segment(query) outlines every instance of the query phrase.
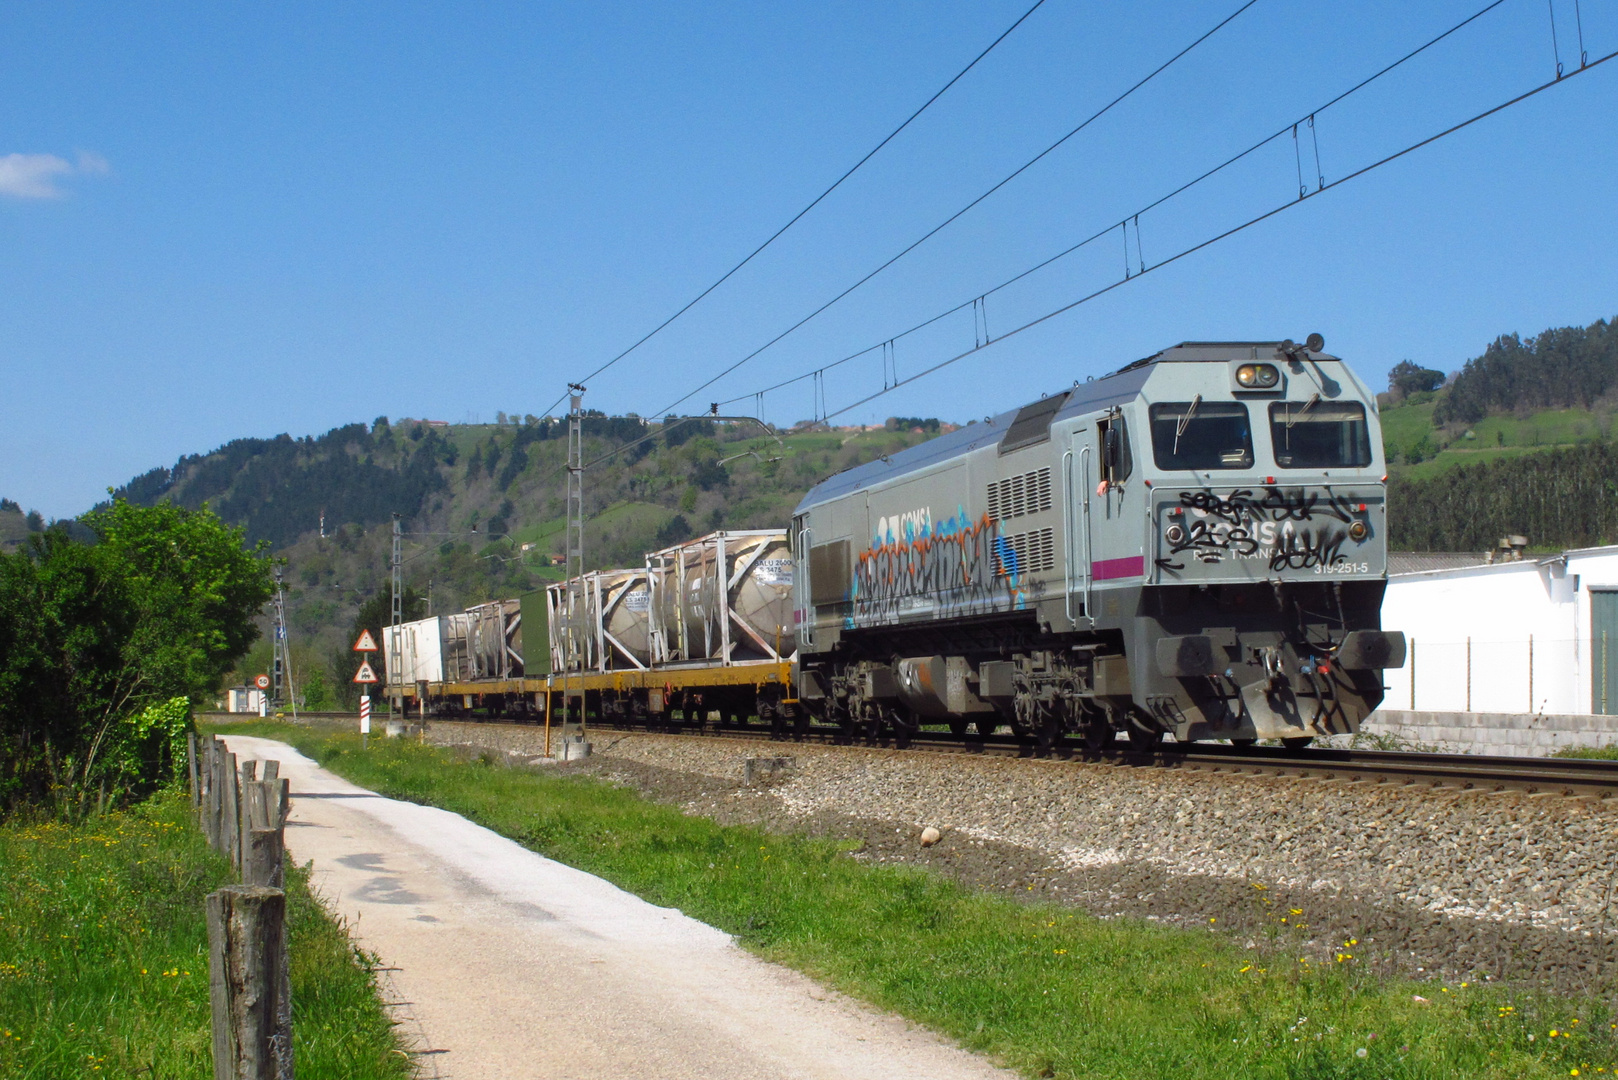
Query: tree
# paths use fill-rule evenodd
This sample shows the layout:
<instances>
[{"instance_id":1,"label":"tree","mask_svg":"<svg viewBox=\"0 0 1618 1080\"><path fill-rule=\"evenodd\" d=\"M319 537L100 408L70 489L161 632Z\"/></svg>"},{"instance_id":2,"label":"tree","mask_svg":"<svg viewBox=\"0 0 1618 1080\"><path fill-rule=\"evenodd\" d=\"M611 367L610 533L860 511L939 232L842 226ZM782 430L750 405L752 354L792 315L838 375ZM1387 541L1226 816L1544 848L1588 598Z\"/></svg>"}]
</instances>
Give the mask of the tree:
<instances>
[{"instance_id":1,"label":"tree","mask_svg":"<svg viewBox=\"0 0 1618 1080\"><path fill-rule=\"evenodd\" d=\"M95 541L83 544L58 525L33 538L27 550L0 558L0 808L43 802L69 814L144 794L172 774L177 765L174 740L187 729L190 704L211 694L259 633L252 620L272 593L269 559L263 547L244 549L242 530L227 528L209 509L188 510L167 504L142 508L119 499L83 518Z\"/></svg>"},{"instance_id":2,"label":"tree","mask_svg":"<svg viewBox=\"0 0 1618 1080\"><path fill-rule=\"evenodd\" d=\"M1445 379L1444 372L1422 367L1406 358L1389 371L1389 387L1396 398L1401 399L1416 393L1431 392L1442 386Z\"/></svg>"}]
</instances>

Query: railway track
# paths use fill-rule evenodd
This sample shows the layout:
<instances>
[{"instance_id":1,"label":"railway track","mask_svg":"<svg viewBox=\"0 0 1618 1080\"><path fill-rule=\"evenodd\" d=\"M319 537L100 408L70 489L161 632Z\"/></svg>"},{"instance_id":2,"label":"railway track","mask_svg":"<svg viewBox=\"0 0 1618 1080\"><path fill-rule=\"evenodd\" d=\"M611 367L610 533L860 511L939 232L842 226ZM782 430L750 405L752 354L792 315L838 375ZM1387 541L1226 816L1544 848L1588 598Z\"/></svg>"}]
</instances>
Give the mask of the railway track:
<instances>
[{"instance_id":1,"label":"railway track","mask_svg":"<svg viewBox=\"0 0 1618 1080\"><path fill-rule=\"evenodd\" d=\"M840 729L824 726L785 736L756 724L669 725L662 728L622 725L596 720L589 725L595 729L727 738L789 745L798 742L951 753L1083 761L1129 767L1154 767L1237 775L1286 777L1309 782L1423 787L1481 794L1509 791L1569 797L1618 798L1618 761L1360 750L1317 747L1298 749L1206 743L1183 744L1165 743L1149 750L1134 749L1124 740L1098 753L1073 742L1059 741L1043 751L1033 741L1008 734L957 736L946 732L924 731L901 743L892 739L853 741ZM532 730L532 723L514 724Z\"/></svg>"}]
</instances>

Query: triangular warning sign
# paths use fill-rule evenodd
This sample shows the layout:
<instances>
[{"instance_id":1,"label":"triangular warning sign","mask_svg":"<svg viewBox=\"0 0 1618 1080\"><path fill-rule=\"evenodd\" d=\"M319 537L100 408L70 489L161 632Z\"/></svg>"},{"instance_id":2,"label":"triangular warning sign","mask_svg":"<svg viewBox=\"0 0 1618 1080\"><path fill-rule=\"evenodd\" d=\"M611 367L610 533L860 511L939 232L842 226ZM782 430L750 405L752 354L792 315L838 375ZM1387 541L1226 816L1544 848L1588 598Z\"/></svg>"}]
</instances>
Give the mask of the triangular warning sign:
<instances>
[{"instance_id":1,"label":"triangular warning sign","mask_svg":"<svg viewBox=\"0 0 1618 1080\"><path fill-rule=\"evenodd\" d=\"M359 684L373 684L379 682L377 675L371 666L368 660L364 660L352 681Z\"/></svg>"},{"instance_id":2,"label":"triangular warning sign","mask_svg":"<svg viewBox=\"0 0 1618 1080\"><path fill-rule=\"evenodd\" d=\"M366 652L379 651L375 639L369 629L364 629L361 634L358 640L353 647L353 651Z\"/></svg>"}]
</instances>

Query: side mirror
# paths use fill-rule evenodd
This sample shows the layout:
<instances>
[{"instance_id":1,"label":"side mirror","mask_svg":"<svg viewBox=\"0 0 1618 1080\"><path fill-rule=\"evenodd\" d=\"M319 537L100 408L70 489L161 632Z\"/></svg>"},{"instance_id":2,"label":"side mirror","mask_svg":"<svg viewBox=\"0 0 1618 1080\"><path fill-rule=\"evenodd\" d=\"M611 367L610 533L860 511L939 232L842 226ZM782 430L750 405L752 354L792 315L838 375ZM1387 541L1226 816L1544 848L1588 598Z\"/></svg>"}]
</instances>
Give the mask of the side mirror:
<instances>
[{"instance_id":1,"label":"side mirror","mask_svg":"<svg viewBox=\"0 0 1618 1080\"><path fill-rule=\"evenodd\" d=\"M1110 426L1105 429L1103 437L1103 454L1104 462L1109 474L1115 472L1120 465L1121 451L1121 440L1119 430L1114 426Z\"/></svg>"}]
</instances>

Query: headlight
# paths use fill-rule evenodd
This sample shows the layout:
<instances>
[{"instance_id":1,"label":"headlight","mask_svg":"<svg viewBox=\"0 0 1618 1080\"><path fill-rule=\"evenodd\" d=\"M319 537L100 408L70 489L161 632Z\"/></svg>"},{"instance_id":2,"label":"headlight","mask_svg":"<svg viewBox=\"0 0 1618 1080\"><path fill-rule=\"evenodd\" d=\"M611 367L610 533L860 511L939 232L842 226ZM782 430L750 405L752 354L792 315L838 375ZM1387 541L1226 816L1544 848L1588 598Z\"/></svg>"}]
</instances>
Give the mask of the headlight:
<instances>
[{"instance_id":1,"label":"headlight","mask_svg":"<svg viewBox=\"0 0 1618 1080\"><path fill-rule=\"evenodd\" d=\"M1236 380L1241 387L1248 389L1266 389L1275 387L1279 382L1279 370L1272 364L1244 364L1237 369Z\"/></svg>"},{"instance_id":2,"label":"headlight","mask_svg":"<svg viewBox=\"0 0 1618 1080\"><path fill-rule=\"evenodd\" d=\"M1356 541L1361 541L1368 535L1368 528L1365 522L1358 520L1349 525L1348 532L1350 538Z\"/></svg>"}]
</instances>

